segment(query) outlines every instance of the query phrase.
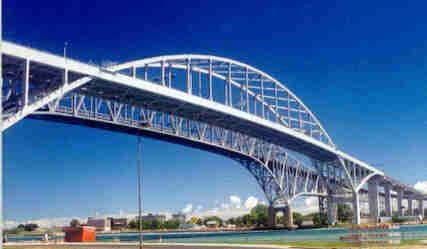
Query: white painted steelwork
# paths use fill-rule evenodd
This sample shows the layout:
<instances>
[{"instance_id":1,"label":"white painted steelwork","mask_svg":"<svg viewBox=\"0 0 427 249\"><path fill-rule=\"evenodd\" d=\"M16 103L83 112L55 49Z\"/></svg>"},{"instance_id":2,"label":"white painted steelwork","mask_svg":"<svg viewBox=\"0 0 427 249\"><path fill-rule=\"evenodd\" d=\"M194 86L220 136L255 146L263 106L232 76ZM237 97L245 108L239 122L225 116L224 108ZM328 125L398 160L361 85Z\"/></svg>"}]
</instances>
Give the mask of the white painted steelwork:
<instances>
[{"instance_id":1,"label":"white painted steelwork","mask_svg":"<svg viewBox=\"0 0 427 249\"><path fill-rule=\"evenodd\" d=\"M424 195L416 190L388 177L380 170L339 150L315 116L298 97L272 76L246 64L233 60L216 56L187 54L157 57L134 61L106 68L91 65L4 41L1 49L4 55L3 74L6 82L2 99L4 113L2 132L27 116L55 121L73 123L141 135L147 135L219 153L237 160L252 173L265 193L270 203L289 205L292 200L300 195L339 196L353 195L355 210L359 210L359 193L369 180L375 177L379 178L379 184L387 184L403 190L405 195L424 199ZM312 165L304 164L300 158L294 157L290 150L312 159ZM356 214L355 222L360 223L360 214Z\"/></svg>"}]
</instances>

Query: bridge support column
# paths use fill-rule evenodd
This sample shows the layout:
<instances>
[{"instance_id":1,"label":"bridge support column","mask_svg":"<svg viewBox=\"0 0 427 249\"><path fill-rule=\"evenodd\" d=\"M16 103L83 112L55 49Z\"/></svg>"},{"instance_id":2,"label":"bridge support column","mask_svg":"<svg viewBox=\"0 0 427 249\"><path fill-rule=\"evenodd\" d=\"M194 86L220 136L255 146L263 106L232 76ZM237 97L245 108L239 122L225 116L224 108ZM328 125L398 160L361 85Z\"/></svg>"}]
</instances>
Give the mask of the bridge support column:
<instances>
[{"instance_id":1,"label":"bridge support column","mask_svg":"<svg viewBox=\"0 0 427 249\"><path fill-rule=\"evenodd\" d=\"M398 216L403 216L403 203L402 205L403 199L403 191L402 189L398 189L397 192L397 200L398 212Z\"/></svg>"},{"instance_id":2,"label":"bridge support column","mask_svg":"<svg viewBox=\"0 0 427 249\"><path fill-rule=\"evenodd\" d=\"M423 199L419 199L418 202L418 215L421 215L422 218L424 218L424 201Z\"/></svg>"},{"instance_id":3,"label":"bridge support column","mask_svg":"<svg viewBox=\"0 0 427 249\"><path fill-rule=\"evenodd\" d=\"M385 183L387 184L384 185L385 199L385 216L387 217L391 217L392 215L392 203L391 188L390 184Z\"/></svg>"},{"instance_id":4,"label":"bridge support column","mask_svg":"<svg viewBox=\"0 0 427 249\"><path fill-rule=\"evenodd\" d=\"M412 216L413 214L413 200L410 196L407 200L408 206L407 212L408 216Z\"/></svg>"},{"instance_id":5,"label":"bridge support column","mask_svg":"<svg viewBox=\"0 0 427 249\"><path fill-rule=\"evenodd\" d=\"M333 226L336 225L337 219L337 202L335 198L331 196L328 196L327 201L327 213L328 225L329 225Z\"/></svg>"},{"instance_id":6,"label":"bridge support column","mask_svg":"<svg viewBox=\"0 0 427 249\"><path fill-rule=\"evenodd\" d=\"M360 214L360 209L359 196L358 192L354 192L353 195L353 201L352 199L353 205L353 224L359 224L361 223Z\"/></svg>"},{"instance_id":7,"label":"bridge support column","mask_svg":"<svg viewBox=\"0 0 427 249\"><path fill-rule=\"evenodd\" d=\"M293 216L292 209L291 205L287 205L284 209L283 207L283 218L284 226L285 228L292 229L293 227Z\"/></svg>"},{"instance_id":8,"label":"bridge support column","mask_svg":"<svg viewBox=\"0 0 427 249\"><path fill-rule=\"evenodd\" d=\"M271 228L275 228L276 226L276 211L273 205L271 204L268 208L268 226Z\"/></svg>"},{"instance_id":9,"label":"bridge support column","mask_svg":"<svg viewBox=\"0 0 427 249\"><path fill-rule=\"evenodd\" d=\"M379 212L379 206L378 189L378 185L377 181L372 179L373 180L368 181L368 195L369 207L370 217L375 223L378 222Z\"/></svg>"}]
</instances>

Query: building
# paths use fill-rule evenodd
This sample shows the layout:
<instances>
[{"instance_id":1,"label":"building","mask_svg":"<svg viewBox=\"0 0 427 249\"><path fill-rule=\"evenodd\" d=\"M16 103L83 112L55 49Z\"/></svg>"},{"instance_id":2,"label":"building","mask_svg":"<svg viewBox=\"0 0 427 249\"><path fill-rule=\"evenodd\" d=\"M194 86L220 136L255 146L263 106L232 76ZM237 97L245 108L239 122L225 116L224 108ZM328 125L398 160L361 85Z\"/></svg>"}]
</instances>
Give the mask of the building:
<instances>
[{"instance_id":1,"label":"building","mask_svg":"<svg viewBox=\"0 0 427 249\"><path fill-rule=\"evenodd\" d=\"M185 214L181 213L176 213L178 214L172 214L172 220L176 220L179 221L180 224L184 224L186 219L186 218Z\"/></svg>"},{"instance_id":2,"label":"building","mask_svg":"<svg viewBox=\"0 0 427 249\"><path fill-rule=\"evenodd\" d=\"M209 228L213 228L215 229L219 227L219 225L217 221L215 220L210 220L206 222L206 226Z\"/></svg>"},{"instance_id":3,"label":"building","mask_svg":"<svg viewBox=\"0 0 427 249\"><path fill-rule=\"evenodd\" d=\"M155 220L160 222L162 223L166 221L166 216L164 215L158 215L150 213L148 215L144 215L141 217L143 221L146 221L151 222ZM138 217L135 218L138 220Z\"/></svg>"},{"instance_id":4,"label":"building","mask_svg":"<svg viewBox=\"0 0 427 249\"><path fill-rule=\"evenodd\" d=\"M126 229L128 225L128 221L127 218L110 218L111 220L111 229L114 230L119 230Z\"/></svg>"},{"instance_id":5,"label":"building","mask_svg":"<svg viewBox=\"0 0 427 249\"><path fill-rule=\"evenodd\" d=\"M111 231L112 218L97 218L89 217L87 222L86 225L88 226L95 227L96 229L96 231L103 231L107 232Z\"/></svg>"},{"instance_id":6,"label":"building","mask_svg":"<svg viewBox=\"0 0 427 249\"><path fill-rule=\"evenodd\" d=\"M196 224L187 223L183 223L179 225L179 229L184 230L195 230L193 231L201 230L206 228L205 226L201 226Z\"/></svg>"}]
</instances>

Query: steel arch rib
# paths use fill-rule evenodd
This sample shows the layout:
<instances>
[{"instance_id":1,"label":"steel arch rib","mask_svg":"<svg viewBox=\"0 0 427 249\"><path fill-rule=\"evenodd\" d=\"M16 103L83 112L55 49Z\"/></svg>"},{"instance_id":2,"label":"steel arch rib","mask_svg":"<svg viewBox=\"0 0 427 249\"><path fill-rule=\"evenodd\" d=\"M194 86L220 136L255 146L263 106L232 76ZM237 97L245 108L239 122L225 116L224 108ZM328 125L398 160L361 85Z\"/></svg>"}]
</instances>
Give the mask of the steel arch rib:
<instances>
[{"instance_id":1,"label":"steel arch rib","mask_svg":"<svg viewBox=\"0 0 427 249\"><path fill-rule=\"evenodd\" d=\"M280 119L284 125L288 126L288 124L279 113L276 112L273 108L264 101L259 96L249 89L246 89L245 86L241 86L239 83L234 80L230 80L233 85L248 91L248 93L259 101L265 106L273 113L280 118ZM199 72L207 74L208 70L197 67L192 67L193 72L194 71ZM223 80L227 80L226 76L224 76L215 72L212 72L212 75L217 78ZM172 65L172 68L184 70L182 69L185 69L185 66L179 65ZM159 64L150 64L150 67L161 67L161 65ZM112 70L117 71L113 67Z\"/></svg>"},{"instance_id":2,"label":"steel arch rib","mask_svg":"<svg viewBox=\"0 0 427 249\"><path fill-rule=\"evenodd\" d=\"M138 60L133 61L125 63L110 67L111 70L118 71L132 67L140 67L144 66L148 64L160 63L161 61L176 60L192 59L211 60L218 61L226 63L231 63L238 66L246 68L261 75L269 80L273 82L280 87L293 98L298 102L316 123L326 137L328 141L328 143L334 147L336 147L329 135L323 127L319 120L303 102L291 91L285 86L276 79L270 75L256 68L244 63L230 59L222 57L206 55L194 54L180 54L182 55L177 55L161 56Z\"/></svg>"}]
</instances>

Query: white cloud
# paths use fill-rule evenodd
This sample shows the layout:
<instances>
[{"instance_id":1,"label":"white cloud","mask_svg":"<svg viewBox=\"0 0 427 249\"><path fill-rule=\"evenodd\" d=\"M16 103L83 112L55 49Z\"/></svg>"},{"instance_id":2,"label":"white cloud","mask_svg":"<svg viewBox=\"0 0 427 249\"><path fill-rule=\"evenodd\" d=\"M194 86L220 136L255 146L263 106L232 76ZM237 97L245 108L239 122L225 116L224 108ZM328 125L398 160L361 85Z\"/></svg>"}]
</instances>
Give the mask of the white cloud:
<instances>
[{"instance_id":1,"label":"white cloud","mask_svg":"<svg viewBox=\"0 0 427 249\"><path fill-rule=\"evenodd\" d=\"M241 207L241 201L240 197L233 195L232 195L229 197L230 201L230 206L233 208L237 208L237 209Z\"/></svg>"},{"instance_id":2,"label":"white cloud","mask_svg":"<svg viewBox=\"0 0 427 249\"><path fill-rule=\"evenodd\" d=\"M257 205L259 202L256 197L251 196L246 199L242 206L242 199L238 196L232 194L227 202L220 203L219 201L215 201L215 206L212 208L204 210L202 208L199 204L196 209L194 209L186 215L189 217L194 216L201 217L214 216L212 215L218 216L224 219L226 219L243 215L249 213L250 209Z\"/></svg>"},{"instance_id":3,"label":"white cloud","mask_svg":"<svg viewBox=\"0 0 427 249\"><path fill-rule=\"evenodd\" d=\"M32 219L20 221L12 220L6 220L4 225L6 229L11 229L16 227L20 224L34 223L38 225L39 227L44 228L61 227L69 225L70 221L73 219L77 219L82 223L86 222L86 219L84 219L77 217L55 217L53 218L48 218Z\"/></svg>"},{"instance_id":4,"label":"white cloud","mask_svg":"<svg viewBox=\"0 0 427 249\"><path fill-rule=\"evenodd\" d=\"M76 217L54 217L50 218L41 218L37 219L19 220L21 221L13 220L5 220L5 228L10 229L17 227L20 224L34 223L39 225L39 227L44 228L61 227L69 225L72 219L76 219L80 221L80 223L86 223L88 218ZM116 217L122 217L130 219L134 219L138 214L135 212L127 213L121 210L117 213L101 214L97 212L95 213L95 217L99 218ZM164 215L168 218L172 217L171 212L155 212L155 213ZM149 213L154 213L152 212L143 212L143 216Z\"/></svg>"},{"instance_id":5,"label":"white cloud","mask_svg":"<svg viewBox=\"0 0 427 249\"><path fill-rule=\"evenodd\" d=\"M414 186L414 188L424 193L427 193L427 181L421 181L417 182Z\"/></svg>"},{"instance_id":6,"label":"white cloud","mask_svg":"<svg viewBox=\"0 0 427 249\"><path fill-rule=\"evenodd\" d=\"M306 198L304 202L305 202L305 205L309 207L313 206L317 206L318 204L318 199L315 197L309 197L307 198Z\"/></svg>"},{"instance_id":7,"label":"white cloud","mask_svg":"<svg viewBox=\"0 0 427 249\"><path fill-rule=\"evenodd\" d=\"M230 204L226 203L222 203L221 206L221 208L225 210L230 209Z\"/></svg>"},{"instance_id":8,"label":"white cloud","mask_svg":"<svg viewBox=\"0 0 427 249\"><path fill-rule=\"evenodd\" d=\"M258 203L258 199L255 197L252 196L248 197L244 204L245 208L247 209L251 209L257 205Z\"/></svg>"},{"instance_id":9,"label":"white cloud","mask_svg":"<svg viewBox=\"0 0 427 249\"><path fill-rule=\"evenodd\" d=\"M203 205L198 205L196 206L191 203L186 204L184 208L180 212L185 213L188 219L192 216L204 217L216 215L224 219L240 216L249 213L250 210L259 203L265 203L259 201L256 197L252 196L248 197L243 203L239 196L235 195L231 195L226 202L215 201L215 206L209 209L203 209ZM5 228L13 228L20 224L32 223L36 223L43 228L60 227L69 225L70 221L73 219L77 219L82 223L86 223L87 218L77 217L56 217L52 218L45 218L25 220L20 221L14 220L5 220ZM96 218L117 217L122 217L132 219L138 215L137 212L133 212L127 213L120 209L117 213L103 214L96 213ZM149 213L164 214L167 218L171 218L171 212L166 211L161 213L157 211L151 212L146 211L142 213L145 214Z\"/></svg>"},{"instance_id":10,"label":"white cloud","mask_svg":"<svg viewBox=\"0 0 427 249\"><path fill-rule=\"evenodd\" d=\"M193 210L193 206L190 202L189 204L185 204L187 205L182 209L182 213L187 214L191 213Z\"/></svg>"},{"instance_id":11,"label":"white cloud","mask_svg":"<svg viewBox=\"0 0 427 249\"><path fill-rule=\"evenodd\" d=\"M298 201L293 204L295 205L293 205L296 210L297 211L303 214L307 214L315 212L318 212L318 198L316 197L307 197L302 201L298 202Z\"/></svg>"}]
</instances>

